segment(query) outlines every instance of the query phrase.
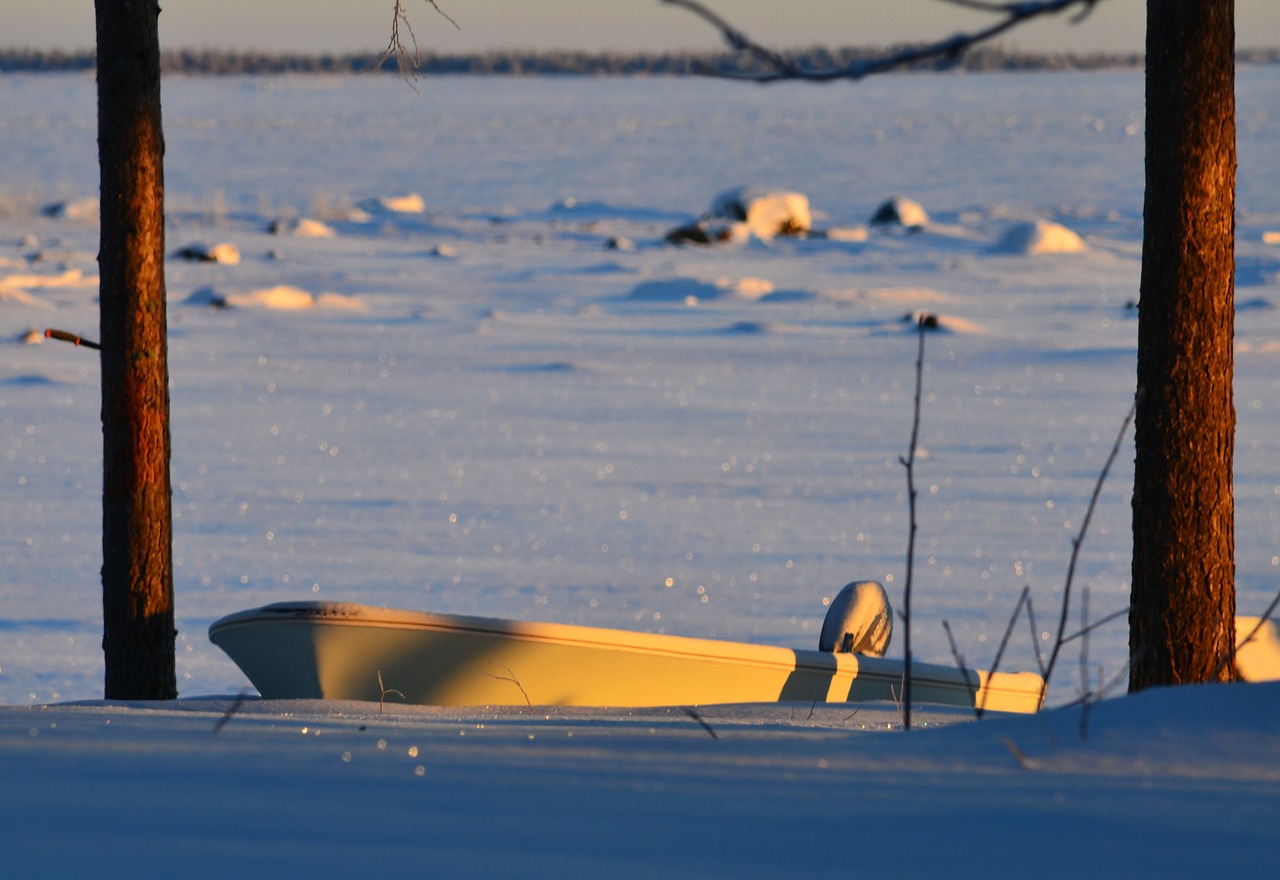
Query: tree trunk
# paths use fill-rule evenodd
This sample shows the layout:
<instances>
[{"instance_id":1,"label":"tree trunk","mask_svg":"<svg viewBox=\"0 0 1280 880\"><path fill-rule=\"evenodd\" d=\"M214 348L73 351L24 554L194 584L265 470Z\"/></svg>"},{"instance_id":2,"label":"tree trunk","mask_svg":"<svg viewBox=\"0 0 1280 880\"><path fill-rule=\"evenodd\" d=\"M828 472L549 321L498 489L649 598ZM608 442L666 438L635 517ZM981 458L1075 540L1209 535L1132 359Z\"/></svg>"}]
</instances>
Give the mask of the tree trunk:
<instances>
[{"instance_id":1,"label":"tree trunk","mask_svg":"<svg viewBox=\"0 0 1280 880\"><path fill-rule=\"evenodd\" d=\"M100 287L101 376L104 449L103 512L103 566L105 693L107 699L173 699L176 695L171 528L170 455L165 287L164 281L163 138L161 123L158 6L157 0L96 0L99 161L101 178Z\"/></svg>"},{"instance_id":2,"label":"tree trunk","mask_svg":"<svg viewBox=\"0 0 1280 880\"><path fill-rule=\"evenodd\" d=\"M1146 72L1146 185L1138 347L1135 483L1133 497L1133 562L1130 622L1131 688L1230 678L1224 663L1234 645L1234 635L1233 366L1235 136L1233 0L1148 0Z\"/></svg>"}]
</instances>

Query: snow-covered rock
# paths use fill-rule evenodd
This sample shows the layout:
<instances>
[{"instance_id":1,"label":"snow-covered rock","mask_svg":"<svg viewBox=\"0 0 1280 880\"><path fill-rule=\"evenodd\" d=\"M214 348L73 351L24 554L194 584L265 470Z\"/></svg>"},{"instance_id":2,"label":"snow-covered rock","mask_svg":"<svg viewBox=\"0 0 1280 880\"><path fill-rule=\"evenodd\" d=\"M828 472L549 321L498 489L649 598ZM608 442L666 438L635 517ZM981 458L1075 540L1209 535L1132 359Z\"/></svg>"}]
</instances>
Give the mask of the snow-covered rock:
<instances>
[{"instance_id":1,"label":"snow-covered rock","mask_svg":"<svg viewBox=\"0 0 1280 880\"><path fill-rule=\"evenodd\" d=\"M95 222L99 216L99 200L95 197L84 197L75 199L48 204L40 212L45 216L59 219Z\"/></svg>"},{"instance_id":2,"label":"snow-covered rock","mask_svg":"<svg viewBox=\"0 0 1280 880\"><path fill-rule=\"evenodd\" d=\"M202 243L194 243L186 246L176 252L175 256L182 259L195 262L209 262L227 265L238 265L241 258L240 252L237 246L228 242L223 242L212 246L208 246Z\"/></svg>"},{"instance_id":3,"label":"snow-covered rock","mask_svg":"<svg viewBox=\"0 0 1280 880\"><path fill-rule=\"evenodd\" d=\"M368 212L419 214L425 212L425 202L422 196L416 193L407 193L400 195L378 197L366 200L360 203L359 207Z\"/></svg>"},{"instance_id":4,"label":"snow-covered rock","mask_svg":"<svg viewBox=\"0 0 1280 880\"><path fill-rule=\"evenodd\" d=\"M308 218L299 218L297 219L282 219L274 221L268 226L268 232L275 235L288 235L301 238L313 238L324 239L336 237L336 231L329 225L321 221Z\"/></svg>"},{"instance_id":5,"label":"snow-covered rock","mask_svg":"<svg viewBox=\"0 0 1280 880\"><path fill-rule=\"evenodd\" d=\"M895 196L881 204L873 214L869 221L871 225L882 227L898 227L914 231L925 227L929 222L929 215L919 203L905 197Z\"/></svg>"},{"instance_id":6,"label":"snow-covered rock","mask_svg":"<svg viewBox=\"0 0 1280 880\"><path fill-rule=\"evenodd\" d=\"M1037 218L1034 222L1018 224L1011 228L994 248L998 253L1026 255L1084 253L1088 247L1077 233L1059 224Z\"/></svg>"},{"instance_id":7,"label":"snow-covered rock","mask_svg":"<svg viewBox=\"0 0 1280 880\"><path fill-rule=\"evenodd\" d=\"M806 234L812 225L808 196L795 192L754 187L746 187L732 190L718 196L714 202L708 216L712 218L745 223L753 235L765 239L781 236L794 236Z\"/></svg>"},{"instance_id":8,"label":"snow-covered rock","mask_svg":"<svg viewBox=\"0 0 1280 880\"><path fill-rule=\"evenodd\" d=\"M781 236L803 236L809 232L812 223L808 197L795 192L754 187L743 187L723 193L714 200L708 212L695 222L671 230L666 237L669 243L690 243L703 244L744 241L752 236L765 240Z\"/></svg>"}]
</instances>

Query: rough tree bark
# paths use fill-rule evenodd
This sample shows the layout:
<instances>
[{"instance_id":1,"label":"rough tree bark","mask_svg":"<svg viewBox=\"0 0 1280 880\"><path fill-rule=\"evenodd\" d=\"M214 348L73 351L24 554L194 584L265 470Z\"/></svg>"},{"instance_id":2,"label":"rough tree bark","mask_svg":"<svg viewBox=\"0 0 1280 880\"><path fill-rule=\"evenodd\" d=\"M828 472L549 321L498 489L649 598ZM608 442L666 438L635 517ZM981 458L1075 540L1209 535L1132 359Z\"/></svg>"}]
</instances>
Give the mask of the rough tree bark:
<instances>
[{"instance_id":1,"label":"rough tree bark","mask_svg":"<svg viewBox=\"0 0 1280 880\"><path fill-rule=\"evenodd\" d=\"M1130 619L1131 689L1229 677L1223 662L1234 645L1233 378L1235 138L1233 0L1148 0L1146 71L1146 186L1138 345L1138 404L1135 425L1136 462L1133 501L1133 580Z\"/></svg>"},{"instance_id":2,"label":"rough tree bark","mask_svg":"<svg viewBox=\"0 0 1280 880\"><path fill-rule=\"evenodd\" d=\"M105 694L107 699L171 699L177 696L171 541L170 447L164 263L163 140L160 103L159 6L156 0L96 0L99 162L101 175L100 302L102 417L104 445L103 519L103 567Z\"/></svg>"}]
</instances>

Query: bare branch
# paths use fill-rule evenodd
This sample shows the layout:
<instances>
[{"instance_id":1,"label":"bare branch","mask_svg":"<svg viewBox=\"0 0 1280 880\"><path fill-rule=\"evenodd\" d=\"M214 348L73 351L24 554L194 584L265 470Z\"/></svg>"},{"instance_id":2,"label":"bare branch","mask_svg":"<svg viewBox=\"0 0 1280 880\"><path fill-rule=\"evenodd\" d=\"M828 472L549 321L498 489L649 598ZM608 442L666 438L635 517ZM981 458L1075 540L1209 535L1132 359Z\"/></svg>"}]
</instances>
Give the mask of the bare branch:
<instances>
[{"instance_id":1,"label":"bare branch","mask_svg":"<svg viewBox=\"0 0 1280 880\"><path fill-rule=\"evenodd\" d=\"M379 60L376 68L380 68L390 59L395 59L399 75L408 81L414 78L421 62L419 46L405 8L403 0L393 0L393 17L388 43ZM425 0L438 14L460 31L460 26L438 6L435 0ZM407 44L401 32L401 26L407 34Z\"/></svg>"},{"instance_id":2,"label":"bare branch","mask_svg":"<svg viewBox=\"0 0 1280 880\"><path fill-rule=\"evenodd\" d=\"M1040 637L1037 625L1034 611L1033 600L1028 596L1026 604L1027 606L1027 614L1030 630L1033 654L1037 664L1042 679L1044 678L1046 670L1044 659L1039 649Z\"/></svg>"},{"instance_id":3,"label":"bare branch","mask_svg":"<svg viewBox=\"0 0 1280 880\"><path fill-rule=\"evenodd\" d=\"M980 705L977 696L977 690L970 678L970 673L963 655L959 650L948 621L944 620L942 624L948 638L953 657L957 663L974 706L975 716L981 719L984 709L984 705Z\"/></svg>"},{"instance_id":4,"label":"bare branch","mask_svg":"<svg viewBox=\"0 0 1280 880\"><path fill-rule=\"evenodd\" d=\"M719 739L719 735L711 725L692 707L682 707L685 714L695 721L714 739Z\"/></svg>"},{"instance_id":5,"label":"bare branch","mask_svg":"<svg viewBox=\"0 0 1280 880\"><path fill-rule=\"evenodd\" d=\"M840 80L856 80L934 59L953 62L975 45L989 41L1024 22L1079 6L1082 10L1072 21L1077 22L1087 16L1099 0L1028 0L1024 2L984 2L980 0L943 0L954 4L1000 16L999 20L984 28L966 33L959 33L937 42L905 48L881 58L860 60L848 65L826 69L805 69L748 37L698 0L662 0L663 3L679 7L698 17L716 29L731 49L750 56L763 64L766 72L700 70L706 75L764 83L786 80L825 82Z\"/></svg>"},{"instance_id":6,"label":"bare branch","mask_svg":"<svg viewBox=\"0 0 1280 880\"><path fill-rule=\"evenodd\" d=\"M918 445L924 365L926 322L923 316L917 321L918 347L913 422L908 456L899 460L906 470L908 492L909 530L903 604L901 615L904 622L904 656L903 713L904 727L910 730L911 722L912 659L911 642L911 598L917 526L916 511L916 501L917 495L914 484L914 467Z\"/></svg>"},{"instance_id":7,"label":"bare branch","mask_svg":"<svg viewBox=\"0 0 1280 880\"><path fill-rule=\"evenodd\" d=\"M492 673L484 672L483 674L496 680L509 682L513 684L517 687L525 701L528 711L532 714L533 710L533 706L529 696L525 689L510 667L499 663L493 663L503 669L508 673L505 677Z\"/></svg>"},{"instance_id":8,"label":"bare branch","mask_svg":"<svg viewBox=\"0 0 1280 880\"><path fill-rule=\"evenodd\" d=\"M1030 614L1030 586L1025 586L1011 616L989 671L993 674L997 672L1015 626L1017 619L1022 608L1026 604ZM985 708L987 692L984 690L982 700L978 708L980 717Z\"/></svg>"},{"instance_id":9,"label":"bare branch","mask_svg":"<svg viewBox=\"0 0 1280 880\"><path fill-rule=\"evenodd\" d=\"M1129 426L1135 415L1137 403L1135 399L1124 419L1115 441L1096 483L1078 534L1072 541L1072 549L1063 590L1062 604L1057 635L1044 674L1044 688L1047 692L1049 681L1064 643L1069 610L1071 588L1080 550L1085 538L1102 489L1111 468L1118 455Z\"/></svg>"},{"instance_id":10,"label":"bare branch","mask_svg":"<svg viewBox=\"0 0 1280 880\"><path fill-rule=\"evenodd\" d=\"M1000 2L993 2L993 0L941 0L939 1L960 7L995 14L1009 14L1014 6L1025 6L1025 3ZM1087 0L1082 4L1084 8L1070 21L1074 24L1082 21L1092 12L1097 0Z\"/></svg>"},{"instance_id":11,"label":"bare branch","mask_svg":"<svg viewBox=\"0 0 1280 880\"><path fill-rule=\"evenodd\" d=\"M1130 609L1127 605L1126 607L1110 614L1090 624L1078 631L1070 635L1065 636L1062 640L1063 645L1080 638L1086 636L1091 632L1114 620L1124 617L1129 613Z\"/></svg>"},{"instance_id":12,"label":"bare branch","mask_svg":"<svg viewBox=\"0 0 1280 880\"><path fill-rule=\"evenodd\" d=\"M242 689L234 700L216 723L213 729L213 733L218 733L230 720L235 713L241 708L247 697L247 691Z\"/></svg>"},{"instance_id":13,"label":"bare branch","mask_svg":"<svg viewBox=\"0 0 1280 880\"><path fill-rule=\"evenodd\" d=\"M406 699L404 693L394 688L388 688L384 685L380 669L377 672L377 679L380 690L379 711L380 716L383 712L386 697L390 694L398 695L402 699Z\"/></svg>"},{"instance_id":14,"label":"bare branch","mask_svg":"<svg viewBox=\"0 0 1280 880\"><path fill-rule=\"evenodd\" d=\"M1088 634L1089 630L1088 613L1089 591L1087 586L1082 589L1081 596L1081 632L1083 633L1079 658L1080 686L1081 693L1087 698L1090 692L1089 681L1089 661L1088 657L1089 647Z\"/></svg>"},{"instance_id":15,"label":"bare branch","mask_svg":"<svg viewBox=\"0 0 1280 880\"><path fill-rule=\"evenodd\" d=\"M47 328L44 333L44 337L73 343L74 345L96 350L102 348L99 344L90 340L85 339L73 333L53 328Z\"/></svg>"}]
</instances>

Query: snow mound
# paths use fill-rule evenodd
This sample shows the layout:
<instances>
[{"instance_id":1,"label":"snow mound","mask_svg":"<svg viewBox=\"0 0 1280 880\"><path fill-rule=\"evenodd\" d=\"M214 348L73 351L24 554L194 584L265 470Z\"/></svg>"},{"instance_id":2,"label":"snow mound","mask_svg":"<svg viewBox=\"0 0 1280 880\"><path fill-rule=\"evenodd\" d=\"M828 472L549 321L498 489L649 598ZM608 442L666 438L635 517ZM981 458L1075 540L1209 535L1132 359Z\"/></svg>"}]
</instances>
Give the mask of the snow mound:
<instances>
[{"instance_id":1,"label":"snow mound","mask_svg":"<svg viewBox=\"0 0 1280 880\"><path fill-rule=\"evenodd\" d=\"M954 299L950 295L926 288L912 288L883 288L870 291L868 295L871 299L882 302L891 303L940 302L950 302Z\"/></svg>"},{"instance_id":2,"label":"snow mound","mask_svg":"<svg viewBox=\"0 0 1280 880\"><path fill-rule=\"evenodd\" d=\"M1082 253L1087 251L1087 246L1077 233L1059 224L1037 218L1034 222L1019 224L1011 228L994 248L997 253L1023 255L1064 254Z\"/></svg>"},{"instance_id":3,"label":"snow mound","mask_svg":"<svg viewBox=\"0 0 1280 880\"><path fill-rule=\"evenodd\" d=\"M324 239L336 237L336 231L329 225L321 221L308 218L300 218L298 219L284 219L273 221L268 227L268 232L275 235L289 235L301 238L311 238Z\"/></svg>"},{"instance_id":4,"label":"snow mound","mask_svg":"<svg viewBox=\"0 0 1280 880\"><path fill-rule=\"evenodd\" d=\"M868 240L868 230L861 226L839 226L826 229L820 235L830 241L852 243L860 243Z\"/></svg>"},{"instance_id":5,"label":"snow mound","mask_svg":"<svg viewBox=\"0 0 1280 880\"><path fill-rule=\"evenodd\" d=\"M683 303L687 305L696 305L700 302L730 298L752 301L758 301L774 294L774 284L766 279L748 276L739 278L723 277L711 282L685 277L651 280L636 285L628 296L631 300L655 302Z\"/></svg>"},{"instance_id":6,"label":"snow mound","mask_svg":"<svg viewBox=\"0 0 1280 880\"><path fill-rule=\"evenodd\" d=\"M895 196L881 204L873 214L869 221L871 225L881 227L899 227L913 231L919 230L929 223L929 215L919 203L905 197Z\"/></svg>"},{"instance_id":7,"label":"snow mound","mask_svg":"<svg viewBox=\"0 0 1280 880\"><path fill-rule=\"evenodd\" d=\"M747 336L768 335L794 332L795 328L782 322L742 320L734 323L722 331L723 335L738 336Z\"/></svg>"},{"instance_id":8,"label":"snow mound","mask_svg":"<svg viewBox=\"0 0 1280 880\"><path fill-rule=\"evenodd\" d=\"M742 242L753 236L766 241L779 236L803 236L809 233L812 221L808 197L795 192L754 187L742 187L721 194L714 200L710 209L697 221L671 230L666 237L668 242L675 244L687 243L704 244L719 242Z\"/></svg>"},{"instance_id":9,"label":"snow mound","mask_svg":"<svg viewBox=\"0 0 1280 880\"><path fill-rule=\"evenodd\" d=\"M202 288L195 291L185 300L186 304L209 306L216 308L253 308L284 311L292 311L316 308L361 310L365 307L360 300L334 293L323 293L317 296L295 287L287 285L280 285L242 294L222 294L212 288Z\"/></svg>"},{"instance_id":10,"label":"snow mound","mask_svg":"<svg viewBox=\"0 0 1280 880\"><path fill-rule=\"evenodd\" d=\"M87 277L78 269L70 269L58 275L38 275L18 274L0 278L0 301L43 308L55 308L52 304L33 296L29 291L37 289L82 287L96 285L98 281L97 276Z\"/></svg>"},{"instance_id":11,"label":"snow mound","mask_svg":"<svg viewBox=\"0 0 1280 880\"><path fill-rule=\"evenodd\" d=\"M735 279L726 277L717 280L716 285L720 289L742 298L752 300L759 300L773 293L775 289L773 283L764 278L752 277L746 277Z\"/></svg>"},{"instance_id":12,"label":"snow mound","mask_svg":"<svg viewBox=\"0 0 1280 880\"><path fill-rule=\"evenodd\" d=\"M40 211L43 215L52 218L79 221L96 221L99 217L99 200L95 197L83 197L81 198L48 204Z\"/></svg>"},{"instance_id":13,"label":"snow mound","mask_svg":"<svg viewBox=\"0 0 1280 880\"><path fill-rule=\"evenodd\" d=\"M627 298L631 300L653 302L684 303L688 305L696 305L699 301L719 298L724 295L724 290L714 284L691 278L670 278L642 282L634 287Z\"/></svg>"},{"instance_id":14,"label":"snow mound","mask_svg":"<svg viewBox=\"0 0 1280 880\"><path fill-rule=\"evenodd\" d=\"M362 201L359 207L368 212L419 214L425 212L425 202L422 196L416 193L407 193L402 195L378 197Z\"/></svg>"},{"instance_id":15,"label":"snow mound","mask_svg":"<svg viewBox=\"0 0 1280 880\"><path fill-rule=\"evenodd\" d=\"M175 256L188 261L218 263L226 265L235 265L239 264L241 257L239 249L232 243L225 242L210 246L200 243L190 244L176 252Z\"/></svg>"},{"instance_id":16,"label":"snow mound","mask_svg":"<svg viewBox=\"0 0 1280 880\"><path fill-rule=\"evenodd\" d=\"M38 298L19 288L6 288L0 285L0 302L39 308L55 308L52 304Z\"/></svg>"}]
</instances>

